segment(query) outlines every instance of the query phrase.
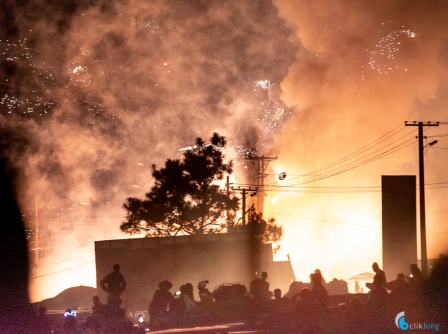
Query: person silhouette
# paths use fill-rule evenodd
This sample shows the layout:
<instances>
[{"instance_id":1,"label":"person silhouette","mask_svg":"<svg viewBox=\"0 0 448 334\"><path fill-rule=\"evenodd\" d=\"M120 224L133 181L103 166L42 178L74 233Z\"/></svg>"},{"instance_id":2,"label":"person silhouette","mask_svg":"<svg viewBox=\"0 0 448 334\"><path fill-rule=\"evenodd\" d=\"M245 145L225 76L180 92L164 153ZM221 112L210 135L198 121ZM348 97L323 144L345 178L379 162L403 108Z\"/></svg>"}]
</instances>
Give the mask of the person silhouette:
<instances>
[{"instance_id":1,"label":"person silhouette","mask_svg":"<svg viewBox=\"0 0 448 334\"><path fill-rule=\"evenodd\" d=\"M369 307L371 307L376 311L381 310L386 305L386 301L388 297L386 276L383 270L381 270L376 262L372 263L372 268L375 273L372 283L366 283L366 287L370 289L369 294Z\"/></svg>"},{"instance_id":2,"label":"person silhouette","mask_svg":"<svg viewBox=\"0 0 448 334\"><path fill-rule=\"evenodd\" d=\"M360 288L359 283L358 281L355 281L355 293L359 293L360 292Z\"/></svg>"},{"instance_id":3,"label":"person silhouette","mask_svg":"<svg viewBox=\"0 0 448 334\"><path fill-rule=\"evenodd\" d=\"M212 304L214 299L213 295L206 286L209 282L208 280L203 280L198 283L198 288L200 300L201 305L207 307L208 307Z\"/></svg>"},{"instance_id":4,"label":"person silhouette","mask_svg":"<svg viewBox=\"0 0 448 334\"><path fill-rule=\"evenodd\" d=\"M261 278L257 278L252 281L250 285L250 292L254 300L269 300L270 298L269 288L269 284L267 281L267 276L268 276L267 272L262 272Z\"/></svg>"},{"instance_id":5,"label":"person silhouette","mask_svg":"<svg viewBox=\"0 0 448 334\"><path fill-rule=\"evenodd\" d=\"M387 289L390 290L390 300L394 305L399 306L405 306L408 301L409 295L409 285L405 278L405 276L403 273L399 273L396 279L391 281L387 283Z\"/></svg>"},{"instance_id":6,"label":"person silhouette","mask_svg":"<svg viewBox=\"0 0 448 334\"><path fill-rule=\"evenodd\" d=\"M52 326L50 321L46 314L47 308L41 305L38 309L37 316L35 320L34 327L34 333L39 334L51 334L52 332Z\"/></svg>"},{"instance_id":7,"label":"person silhouette","mask_svg":"<svg viewBox=\"0 0 448 334\"><path fill-rule=\"evenodd\" d=\"M113 267L113 272L109 274L104 278L100 281L100 285L103 290L108 293L108 304L115 300L120 299L121 294L122 294L126 287L126 282L123 276L120 272L120 265L116 263Z\"/></svg>"},{"instance_id":8,"label":"person silhouette","mask_svg":"<svg viewBox=\"0 0 448 334\"><path fill-rule=\"evenodd\" d=\"M320 272L314 274L312 277L312 282L313 284L310 290L314 305L316 308L316 310L322 311L326 306L328 297L328 293L324 285L323 284L323 278Z\"/></svg>"},{"instance_id":9,"label":"person silhouette","mask_svg":"<svg viewBox=\"0 0 448 334\"><path fill-rule=\"evenodd\" d=\"M87 319L85 323L85 327L91 330L95 333L100 333L105 324L105 305L103 305L100 301L99 297L95 295L92 298L93 303L92 308L92 315L88 318Z\"/></svg>"},{"instance_id":10,"label":"person silhouette","mask_svg":"<svg viewBox=\"0 0 448 334\"><path fill-rule=\"evenodd\" d=\"M412 289L417 290L421 289L423 285L424 281L424 277L421 271L418 267L416 263L410 265L411 276L409 279L409 284Z\"/></svg>"},{"instance_id":11,"label":"person silhouette","mask_svg":"<svg viewBox=\"0 0 448 334\"><path fill-rule=\"evenodd\" d=\"M64 321L63 328L61 333L64 334L83 334L83 332L79 329L77 327L76 312L70 309L67 309L64 314L65 319Z\"/></svg>"},{"instance_id":12,"label":"person silhouette","mask_svg":"<svg viewBox=\"0 0 448 334\"><path fill-rule=\"evenodd\" d=\"M173 305L174 299L170 291L169 291L172 287L173 284L168 280L164 280L158 284L159 289L154 292L153 297L149 305L148 309L150 317L150 322L153 324L160 320L165 318L169 313Z\"/></svg>"},{"instance_id":13,"label":"person silhouette","mask_svg":"<svg viewBox=\"0 0 448 334\"><path fill-rule=\"evenodd\" d=\"M313 278L315 274L316 274L320 275L321 279L321 282L324 287L326 286L326 282L322 275L321 270L319 269L315 269L314 273L311 273L310 276L310 290L312 290L313 286L314 282L313 284L314 279Z\"/></svg>"},{"instance_id":14,"label":"person silhouette","mask_svg":"<svg viewBox=\"0 0 448 334\"><path fill-rule=\"evenodd\" d=\"M371 291L378 290L386 290L387 284L386 276L383 270L380 269L378 264L375 261L372 265L372 268L375 273L375 275L372 283L366 283L366 287L370 289Z\"/></svg>"},{"instance_id":15,"label":"person silhouette","mask_svg":"<svg viewBox=\"0 0 448 334\"><path fill-rule=\"evenodd\" d=\"M277 288L274 291L274 299L277 300L281 300L282 298L282 294L281 289Z\"/></svg>"},{"instance_id":16,"label":"person silhouette","mask_svg":"<svg viewBox=\"0 0 448 334\"><path fill-rule=\"evenodd\" d=\"M410 268L411 274L408 280L409 285L409 289L411 297L413 304L418 303L420 304L424 295L425 278L422 273L420 269L418 267L416 263L410 265Z\"/></svg>"}]
</instances>

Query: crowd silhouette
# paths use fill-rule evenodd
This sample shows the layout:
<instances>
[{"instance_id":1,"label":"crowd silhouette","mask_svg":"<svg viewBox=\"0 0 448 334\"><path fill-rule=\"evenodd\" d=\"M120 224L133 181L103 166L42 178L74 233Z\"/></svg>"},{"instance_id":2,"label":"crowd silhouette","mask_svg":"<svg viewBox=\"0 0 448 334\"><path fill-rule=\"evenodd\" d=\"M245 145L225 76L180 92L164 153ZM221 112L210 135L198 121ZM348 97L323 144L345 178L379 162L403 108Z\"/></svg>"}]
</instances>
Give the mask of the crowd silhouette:
<instances>
[{"instance_id":1,"label":"crowd silhouette","mask_svg":"<svg viewBox=\"0 0 448 334\"><path fill-rule=\"evenodd\" d=\"M424 277L417 264L409 264L409 277L400 272L394 280L388 282L384 271L380 269L377 263L373 263L372 268L375 273L372 283L367 283L365 293L359 283L355 286L356 294L348 294L347 290L341 294L329 295L329 289L341 283L334 280L327 283L322 272L318 269L311 273L309 282L292 282L288 292L283 295L277 287L271 292L266 271L252 281L248 291L244 283L222 283L211 292L207 287L208 282L206 278L197 283L197 301L193 284L188 282L180 286L178 291L171 292L173 284L167 279L159 283L159 287L152 296L148 296L148 319L141 315L131 317L122 301L121 297L127 286L125 278L121 273L119 264L114 265L113 271L100 282L101 287L108 295L105 305L98 296L92 296L92 308L87 318L80 321L76 309L66 309L63 315L51 316L45 307L37 305L33 310L29 301L27 284L29 273L26 240L22 221L8 177L5 173L6 163L0 159L0 192L3 216L7 222L0 244L2 257L0 293L0 334L86 334L90 333L105 334L134 334L160 329L191 325L193 326L238 321L246 324L248 330L266 333L396 333L398 323L407 329L416 324L435 331L448 332L448 257L443 254L431 269L429 277ZM142 321L139 325L135 324L137 318Z\"/></svg>"},{"instance_id":2,"label":"crowd silhouette","mask_svg":"<svg viewBox=\"0 0 448 334\"><path fill-rule=\"evenodd\" d=\"M319 269L310 274L310 282L294 282L284 296L278 287L271 292L266 271L252 281L248 291L243 283L221 284L212 292L207 288L208 280L198 282L196 292L192 283L185 283L172 293L173 284L168 280L161 281L148 302L147 316L140 314L138 323L124 308L120 297L126 287L126 282L118 264L114 266L114 271L102 280L100 286L108 293L107 302L103 305L98 296L93 296L91 314L85 321L77 323L75 311L67 309L63 324L57 328L48 318L44 307L38 308L32 333L46 334L53 333L74 334L85 333L144 333L150 330L173 328L179 326L215 324L222 322L235 320L244 321L249 328L269 333L391 333L397 332L395 317L400 312L406 311L406 317L420 323L429 324L436 330L447 331L448 307L448 257L440 256L439 262L433 267L430 276L426 279L416 264L409 264L409 278L400 272L394 280L387 281L386 274L375 261L372 266L374 273L373 282L365 284L367 293L359 293L360 288L358 282L357 293L331 296L327 290L334 280L327 283Z\"/></svg>"}]
</instances>

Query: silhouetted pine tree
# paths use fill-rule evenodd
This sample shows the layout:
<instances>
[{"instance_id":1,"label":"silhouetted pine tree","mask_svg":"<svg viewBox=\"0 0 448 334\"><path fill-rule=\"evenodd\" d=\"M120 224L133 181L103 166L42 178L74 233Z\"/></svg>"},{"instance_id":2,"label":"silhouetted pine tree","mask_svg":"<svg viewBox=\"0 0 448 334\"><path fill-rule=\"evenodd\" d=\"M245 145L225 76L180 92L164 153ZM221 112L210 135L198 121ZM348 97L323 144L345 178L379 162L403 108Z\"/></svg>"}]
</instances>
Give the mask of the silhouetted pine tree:
<instances>
[{"instance_id":1,"label":"silhouetted pine tree","mask_svg":"<svg viewBox=\"0 0 448 334\"><path fill-rule=\"evenodd\" d=\"M123 232L131 234L144 232L148 236L156 236L186 234L198 234L220 232L226 228L226 215L228 211L232 216L238 208L238 198L229 196L225 192L221 191L215 181L223 179L225 174L232 174L232 161L224 163L225 156L222 150L226 144L225 138L214 133L209 143L205 143L201 138L197 138L195 145L184 153L182 160L166 160L164 168L157 169L155 165L152 166L152 175L155 180L154 185L144 199L128 198L123 206L126 211L125 221L121 224L120 228Z\"/></svg>"}]
</instances>

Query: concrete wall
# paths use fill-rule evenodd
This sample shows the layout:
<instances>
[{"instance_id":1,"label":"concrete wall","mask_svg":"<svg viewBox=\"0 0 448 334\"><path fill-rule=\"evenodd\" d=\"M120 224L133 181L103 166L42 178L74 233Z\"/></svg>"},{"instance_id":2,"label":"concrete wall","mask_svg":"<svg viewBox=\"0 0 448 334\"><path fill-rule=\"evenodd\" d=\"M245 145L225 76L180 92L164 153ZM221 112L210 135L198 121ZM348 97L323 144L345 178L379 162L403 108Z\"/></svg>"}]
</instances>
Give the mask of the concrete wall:
<instances>
[{"instance_id":1,"label":"concrete wall","mask_svg":"<svg viewBox=\"0 0 448 334\"><path fill-rule=\"evenodd\" d=\"M95 242L95 251L98 291L102 302L106 302L107 294L99 287L99 281L112 271L112 266L116 263L120 264L122 273L127 281L127 288L122 297L125 306L133 310L146 310L154 292L158 287L158 283L166 279L174 283L171 292L176 292L183 283L192 283L195 289L195 299L199 300L197 293L197 285L199 281L210 280L208 287L210 291L220 284L224 283L243 282L248 289L253 276L250 269L250 252L248 236L243 234L210 234L208 235L200 235L169 237L109 240ZM272 248L271 244L262 245L261 253L264 261L272 261Z\"/></svg>"}]
</instances>

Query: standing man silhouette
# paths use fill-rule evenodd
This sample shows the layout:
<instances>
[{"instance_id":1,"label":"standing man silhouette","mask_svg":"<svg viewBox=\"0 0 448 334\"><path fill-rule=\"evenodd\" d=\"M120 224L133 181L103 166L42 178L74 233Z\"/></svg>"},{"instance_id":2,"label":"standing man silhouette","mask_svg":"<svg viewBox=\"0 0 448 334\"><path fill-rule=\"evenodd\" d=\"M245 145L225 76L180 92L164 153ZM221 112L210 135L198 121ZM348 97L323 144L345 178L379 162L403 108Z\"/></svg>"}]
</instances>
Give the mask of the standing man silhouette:
<instances>
[{"instance_id":1,"label":"standing man silhouette","mask_svg":"<svg viewBox=\"0 0 448 334\"><path fill-rule=\"evenodd\" d=\"M257 278L252 281L250 285L250 292L252 295L253 299L258 301L263 300L269 300L271 296L270 293L269 288L269 284L267 281L267 276L268 276L267 272L262 272L261 278Z\"/></svg>"},{"instance_id":2,"label":"standing man silhouette","mask_svg":"<svg viewBox=\"0 0 448 334\"><path fill-rule=\"evenodd\" d=\"M108 303L113 303L119 300L121 295L126 287L126 282L123 276L120 272L120 265L116 263L113 267L113 272L107 275L105 278L100 281L100 285L103 290L108 293Z\"/></svg>"},{"instance_id":3,"label":"standing man silhouette","mask_svg":"<svg viewBox=\"0 0 448 334\"><path fill-rule=\"evenodd\" d=\"M382 290L386 291L387 286L387 282L385 272L379 268L379 266L375 261L372 265L372 268L375 273L374 280L373 278L373 283L366 283L366 287L373 291L378 290Z\"/></svg>"}]
</instances>

